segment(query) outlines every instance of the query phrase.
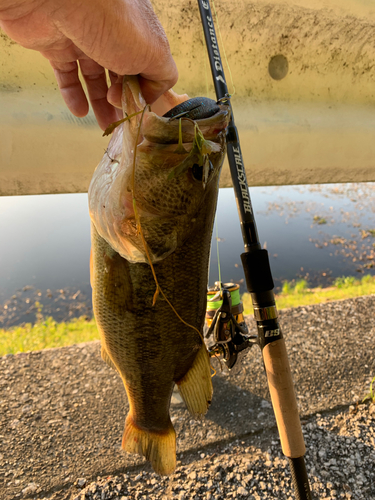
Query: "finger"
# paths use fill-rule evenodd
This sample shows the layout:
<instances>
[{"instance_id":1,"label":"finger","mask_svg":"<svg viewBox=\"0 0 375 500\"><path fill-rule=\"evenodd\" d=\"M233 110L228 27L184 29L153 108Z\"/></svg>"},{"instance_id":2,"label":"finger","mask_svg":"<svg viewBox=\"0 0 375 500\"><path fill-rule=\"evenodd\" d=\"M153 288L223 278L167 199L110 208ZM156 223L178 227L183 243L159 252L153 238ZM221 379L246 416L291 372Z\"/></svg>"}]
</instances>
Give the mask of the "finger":
<instances>
[{"instance_id":1,"label":"finger","mask_svg":"<svg viewBox=\"0 0 375 500\"><path fill-rule=\"evenodd\" d=\"M165 92L171 88L171 81L168 80L164 81L155 81L149 80L139 75L139 81L141 89L143 96L148 104L152 104ZM107 95L107 99L114 107L121 108L122 80L121 78L120 82L116 82L112 84L108 91Z\"/></svg>"},{"instance_id":2,"label":"finger","mask_svg":"<svg viewBox=\"0 0 375 500\"><path fill-rule=\"evenodd\" d=\"M108 90L107 96L107 100L115 107L121 109L122 109L121 97L122 93L122 80L121 78L120 82L114 82Z\"/></svg>"},{"instance_id":3,"label":"finger","mask_svg":"<svg viewBox=\"0 0 375 500\"><path fill-rule=\"evenodd\" d=\"M141 75L139 78L139 81L142 93L147 103L150 104L154 103L157 99L174 85L175 81L173 79L171 84L171 80L156 81L145 78Z\"/></svg>"},{"instance_id":4,"label":"finger","mask_svg":"<svg viewBox=\"0 0 375 500\"><path fill-rule=\"evenodd\" d=\"M78 76L78 67L77 62L60 63L56 61L50 61L51 64L54 70L55 75L61 94L69 110L77 117L83 117L87 115L89 108L87 99Z\"/></svg>"},{"instance_id":5,"label":"finger","mask_svg":"<svg viewBox=\"0 0 375 500\"><path fill-rule=\"evenodd\" d=\"M117 114L111 104L107 100L107 95L108 87L105 69L94 61L88 58L81 58L79 61L81 71L85 81L90 102L99 125L104 131L109 124L117 120Z\"/></svg>"},{"instance_id":6,"label":"finger","mask_svg":"<svg viewBox=\"0 0 375 500\"><path fill-rule=\"evenodd\" d=\"M143 59L146 64L143 69L139 71L141 88L145 99L148 104L152 104L156 100L165 92L174 86L178 79L178 72L177 67L171 53L167 37L158 20L157 23L153 23L153 29L149 33L149 44L147 53Z\"/></svg>"},{"instance_id":7,"label":"finger","mask_svg":"<svg viewBox=\"0 0 375 500\"><path fill-rule=\"evenodd\" d=\"M122 106L121 99L122 89L122 85L123 77L110 71L108 72L111 82L111 86L108 90L107 95L107 100L114 106L117 116L117 120L123 118Z\"/></svg>"},{"instance_id":8,"label":"finger","mask_svg":"<svg viewBox=\"0 0 375 500\"><path fill-rule=\"evenodd\" d=\"M108 71L111 83L111 87L108 90L107 95L107 99L113 106L117 108L122 109L121 97L122 91L122 86L123 76L117 74L111 71Z\"/></svg>"},{"instance_id":9,"label":"finger","mask_svg":"<svg viewBox=\"0 0 375 500\"><path fill-rule=\"evenodd\" d=\"M111 26L111 36L103 43L103 37L97 37L91 45L87 47L88 38L82 39L79 44L80 49L99 64L120 75L140 75L143 80L141 86L147 103L152 103L177 82L178 76L177 68L171 53L167 37L160 23L153 10L149 0L140 0L126 3L122 0L112 0L111 5L116 4L117 8L110 12L106 10L104 15L109 16L109 26ZM119 105L118 90L115 86L109 93L108 99L115 106ZM116 19L112 19L111 14L116 11L117 15Z\"/></svg>"},{"instance_id":10,"label":"finger","mask_svg":"<svg viewBox=\"0 0 375 500\"><path fill-rule=\"evenodd\" d=\"M109 70L108 73L110 79L111 85L116 84L114 83L122 81L122 76L118 75L118 74L113 72Z\"/></svg>"}]
</instances>

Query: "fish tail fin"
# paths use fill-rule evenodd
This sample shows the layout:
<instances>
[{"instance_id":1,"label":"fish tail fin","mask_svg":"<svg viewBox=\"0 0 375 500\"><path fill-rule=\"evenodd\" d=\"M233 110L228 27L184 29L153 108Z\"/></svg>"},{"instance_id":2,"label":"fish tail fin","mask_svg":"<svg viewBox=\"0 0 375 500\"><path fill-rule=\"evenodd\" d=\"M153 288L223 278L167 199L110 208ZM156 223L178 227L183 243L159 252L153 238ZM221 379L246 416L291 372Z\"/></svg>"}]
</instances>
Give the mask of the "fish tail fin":
<instances>
[{"instance_id":1,"label":"fish tail fin","mask_svg":"<svg viewBox=\"0 0 375 500\"><path fill-rule=\"evenodd\" d=\"M176 438L175 431L171 422L170 422L167 430L163 432L148 431L140 429L134 422L131 412L126 419L122 443L122 448L129 453L135 453L143 456L150 461L155 472L161 475L169 475L176 469Z\"/></svg>"},{"instance_id":2,"label":"fish tail fin","mask_svg":"<svg viewBox=\"0 0 375 500\"><path fill-rule=\"evenodd\" d=\"M211 374L209 356L205 345L203 344L197 354L192 366L183 378L177 382L180 393L191 415L196 418L201 418L207 411L212 399L213 390L211 378Z\"/></svg>"}]
</instances>

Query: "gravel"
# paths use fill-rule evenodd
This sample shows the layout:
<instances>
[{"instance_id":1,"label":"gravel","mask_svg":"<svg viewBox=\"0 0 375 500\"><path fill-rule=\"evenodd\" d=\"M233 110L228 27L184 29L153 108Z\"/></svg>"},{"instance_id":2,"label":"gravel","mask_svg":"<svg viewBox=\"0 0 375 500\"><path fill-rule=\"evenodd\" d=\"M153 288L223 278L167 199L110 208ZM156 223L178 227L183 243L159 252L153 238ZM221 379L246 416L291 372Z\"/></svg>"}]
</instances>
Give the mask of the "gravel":
<instances>
[{"instance_id":1,"label":"gravel","mask_svg":"<svg viewBox=\"0 0 375 500\"><path fill-rule=\"evenodd\" d=\"M86 480L81 478L76 481L76 491L71 494L71 500L95 500L168 499L175 498L180 500L189 499L223 500L228 498L265 499L293 499L294 495L287 459L281 454L278 437L274 436L266 449L236 440L216 453L203 453L191 463L180 465L172 477L161 477L151 472L139 471L112 477L100 477L86 485ZM375 498L374 472L375 468L375 404L365 404L351 407L334 415L316 415L303 425L304 434L307 445L306 461L312 491L315 498L320 500L337 499L368 500Z\"/></svg>"},{"instance_id":2,"label":"gravel","mask_svg":"<svg viewBox=\"0 0 375 500\"><path fill-rule=\"evenodd\" d=\"M148 463L140 457L123 453L121 449L122 432L128 405L120 378L101 361L99 341L57 349L3 356L0 361L0 500L36 499L68 500L83 497L96 500L154 498L218 499L235 498L293 498L286 459L282 456L259 349L255 346L230 374L219 371L213 379L214 399L206 418L200 422L194 421L177 398L171 409L172 421L177 433L178 468L172 477L164 478L154 475ZM357 405L368 391L371 379L375 374L374 344L375 322L375 295L360 298L280 311L280 319L286 340L307 447L306 460L313 491L318 499L344 498L375 500L374 473L374 405Z\"/></svg>"}]
</instances>

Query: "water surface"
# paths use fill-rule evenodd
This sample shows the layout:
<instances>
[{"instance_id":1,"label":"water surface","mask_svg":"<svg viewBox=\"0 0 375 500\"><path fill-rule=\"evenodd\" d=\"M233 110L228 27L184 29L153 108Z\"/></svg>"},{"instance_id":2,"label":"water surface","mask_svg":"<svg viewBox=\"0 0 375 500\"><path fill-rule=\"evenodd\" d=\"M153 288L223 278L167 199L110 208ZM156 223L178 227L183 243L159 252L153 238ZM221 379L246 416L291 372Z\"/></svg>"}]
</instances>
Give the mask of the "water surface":
<instances>
[{"instance_id":1,"label":"water surface","mask_svg":"<svg viewBox=\"0 0 375 500\"><path fill-rule=\"evenodd\" d=\"M0 324L7 325L34 320L36 311L35 300L43 304L43 312L62 319L91 313L89 274L90 228L86 194L0 197L0 227L2 244L0 250ZM374 274L375 242L375 183L341 184L250 188L260 239L269 252L272 271L276 287L280 287L283 281L305 277L313 287L319 284L328 285L336 276ZM245 292L240 256L243 246L233 189L221 189L216 217L221 275L222 280L239 282ZM210 284L218 279L218 263L215 226L210 266Z\"/></svg>"}]
</instances>

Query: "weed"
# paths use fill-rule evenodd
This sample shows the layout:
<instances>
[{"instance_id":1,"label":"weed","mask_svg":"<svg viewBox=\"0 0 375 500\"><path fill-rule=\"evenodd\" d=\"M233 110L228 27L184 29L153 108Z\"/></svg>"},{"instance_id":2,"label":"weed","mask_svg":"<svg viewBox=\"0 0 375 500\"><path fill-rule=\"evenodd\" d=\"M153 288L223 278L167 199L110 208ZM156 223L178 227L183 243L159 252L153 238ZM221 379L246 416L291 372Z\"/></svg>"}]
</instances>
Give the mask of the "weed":
<instances>
[{"instance_id":1,"label":"weed","mask_svg":"<svg viewBox=\"0 0 375 500\"><path fill-rule=\"evenodd\" d=\"M294 289L294 293L300 294L305 293L307 292L308 288L308 283L306 280L302 279L296 282Z\"/></svg>"},{"instance_id":2,"label":"weed","mask_svg":"<svg viewBox=\"0 0 375 500\"><path fill-rule=\"evenodd\" d=\"M375 381L375 377L374 377L371 382L370 385L369 392L364 398L362 402L367 402L365 401L371 400L373 404L374 402L375 404L375 390L373 389L373 385Z\"/></svg>"},{"instance_id":3,"label":"weed","mask_svg":"<svg viewBox=\"0 0 375 500\"><path fill-rule=\"evenodd\" d=\"M326 224L327 222L327 220L323 217L321 217L317 215L315 215L313 219L314 222L320 225L322 224Z\"/></svg>"},{"instance_id":4,"label":"weed","mask_svg":"<svg viewBox=\"0 0 375 500\"><path fill-rule=\"evenodd\" d=\"M302 279L295 282L294 281L294 280L290 282L286 281L283 284L281 293L284 295L293 294L297 294L306 293L308 290L308 283L306 280Z\"/></svg>"},{"instance_id":5,"label":"weed","mask_svg":"<svg viewBox=\"0 0 375 500\"><path fill-rule=\"evenodd\" d=\"M293 293L293 282L284 281L282 288L282 294L286 295L292 293Z\"/></svg>"},{"instance_id":6,"label":"weed","mask_svg":"<svg viewBox=\"0 0 375 500\"><path fill-rule=\"evenodd\" d=\"M336 278L336 280L334 282L334 286L336 286L338 288L346 288L352 286L356 284L356 279L352 276L346 276L348 277L343 276L342 277Z\"/></svg>"},{"instance_id":7,"label":"weed","mask_svg":"<svg viewBox=\"0 0 375 500\"><path fill-rule=\"evenodd\" d=\"M362 277L361 282L362 285L373 283L375 280L375 278L373 276L369 275L366 275Z\"/></svg>"}]
</instances>

